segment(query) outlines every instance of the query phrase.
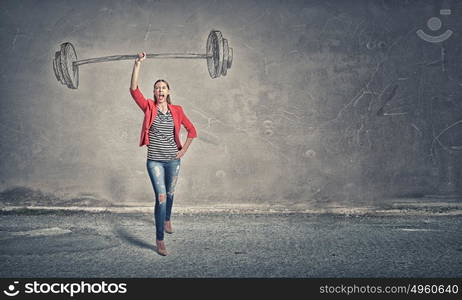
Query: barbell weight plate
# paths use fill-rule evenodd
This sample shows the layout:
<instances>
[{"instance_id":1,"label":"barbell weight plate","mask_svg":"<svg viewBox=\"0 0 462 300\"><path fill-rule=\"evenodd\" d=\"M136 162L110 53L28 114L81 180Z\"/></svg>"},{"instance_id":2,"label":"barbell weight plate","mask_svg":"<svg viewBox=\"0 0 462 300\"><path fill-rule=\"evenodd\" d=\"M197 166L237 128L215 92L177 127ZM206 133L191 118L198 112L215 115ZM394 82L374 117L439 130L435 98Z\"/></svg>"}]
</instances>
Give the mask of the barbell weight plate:
<instances>
[{"instance_id":1,"label":"barbell weight plate","mask_svg":"<svg viewBox=\"0 0 462 300\"><path fill-rule=\"evenodd\" d=\"M68 69L67 68L66 57L65 59L66 51L66 44L68 43L62 43L60 46L60 51L59 60L57 60L57 65L59 69L61 76L63 84L64 84L70 88L72 88L69 82L71 81Z\"/></svg>"},{"instance_id":2,"label":"barbell weight plate","mask_svg":"<svg viewBox=\"0 0 462 300\"><path fill-rule=\"evenodd\" d=\"M77 89L79 84L79 71L78 66L73 63L78 60L77 59L77 55L75 49L71 43L67 43L66 48L66 64L68 67L70 78L70 87L74 89Z\"/></svg>"},{"instance_id":3,"label":"barbell weight plate","mask_svg":"<svg viewBox=\"0 0 462 300\"><path fill-rule=\"evenodd\" d=\"M229 52L229 48L227 39L223 38L223 60L221 72L221 75L226 76L227 72L227 64Z\"/></svg>"},{"instance_id":4,"label":"barbell weight plate","mask_svg":"<svg viewBox=\"0 0 462 300\"><path fill-rule=\"evenodd\" d=\"M70 57L70 61L68 61L68 65L71 67L72 71L72 77L71 75L72 81L72 85L76 90L79 84L79 71L78 66L73 63L76 61L77 61L77 55L75 49L71 43L68 44L69 55L65 56L69 59Z\"/></svg>"},{"instance_id":5,"label":"barbell weight plate","mask_svg":"<svg viewBox=\"0 0 462 300\"><path fill-rule=\"evenodd\" d=\"M216 77L216 75L214 72L215 68L214 66L213 47L213 41L212 41L214 37L213 32L210 32L208 36L206 44L207 66L209 74L212 79Z\"/></svg>"},{"instance_id":6,"label":"barbell weight plate","mask_svg":"<svg viewBox=\"0 0 462 300\"><path fill-rule=\"evenodd\" d=\"M218 78L221 74L221 70L223 62L223 46L222 35L220 31L212 30L209 35L207 41L206 47L207 61L207 65L209 73L212 78Z\"/></svg>"},{"instance_id":7,"label":"barbell weight plate","mask_svg":"<svg viewBox=\"0 0 462 300\"><path fill-rule=\"evenodd\" d=\"M73 64L77 59L76 51L72 44L68 42L61 44L61 68L63 76L65 83L69 88L73 89L77 89L79 84L79 78L78 67Z\"/></svg>"},{"instance_id":8,"label":"barbell weight plate","mask_svg":"<svg viewBox=\"0 0 462 300\"><path fill-rule=\"evenodd\" d=\"M208 36L206 45L207 63L209 74L212 79L217 77L216 69L215 65L216 57L216 40L217 38L214 32L215 31L211 31Z\"/></svg>"},{"instance_id":9,"label":"barbell weight plate","mask_svg":"<svg viewBox=\"0 0 462 300\"><path fill-rule=\"evenodd\" d=\"M222 70L222 69L224 62L224 50L223 37L221 32L219 31L215 31L215 33L217 37L218 61L218 66L216 66L217 77L220 77Z\"/></svg>"},{"instance_id":10,"label":"barbell weight plate","mask_svg":"<svg viewBox=\"0 0 462 300\"><path fill-rule=\"evenodd\" d=\"M228 54L227 69L230 69L232 65L233 59L233 48L229 47L228 52L229 52Z\"/></svg>"},{"instance_id":11,"label":"barbell weight plate","mask_svg":"<svg viewBox=\"0 0 462 300\"><path fill-rule=\"evenodd\" d=\"M53 69L56 77L58 81L62 84L64 84L63 80L62 79L62 74L60 70L61 70L60 64L59 59L60 61L60 51L56 51L58 52L55 52L55 57L53 60Z\"/></svg>"}]
</instances>

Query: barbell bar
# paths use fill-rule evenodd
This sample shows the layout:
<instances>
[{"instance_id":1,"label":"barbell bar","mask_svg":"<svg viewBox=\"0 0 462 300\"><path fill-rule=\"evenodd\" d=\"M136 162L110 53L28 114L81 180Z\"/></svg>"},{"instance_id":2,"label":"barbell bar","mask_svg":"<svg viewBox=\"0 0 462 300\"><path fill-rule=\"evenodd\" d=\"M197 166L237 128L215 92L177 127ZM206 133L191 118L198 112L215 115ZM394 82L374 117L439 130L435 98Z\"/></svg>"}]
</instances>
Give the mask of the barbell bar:
<instances>
[{"instance_id":1,"label":"barbell bar","mask_svg":"<svg viewBox=\"0 0 462 300\"><path fill-rule=\"evenodd\" d=\"M206 54L182 53L168 53L146 54L146 59L206 59L208 71L211 78L217 78L221 76L226 76L227 70L231 68L233 60L233 50L229 45L227 39L223 38L221 32L217 30L212 30L208 36L206 46ZM79 66L87 64L114 61L136 59L138 55L117 55L102 57L79 60L77 58L77 54L73 45L69 42L65 42L60 45L60 50L55 52L55 56L53 60L53 67L54 73L58 81L72 89L77 89L79 85Z\"/></svg>"}]
</instances>

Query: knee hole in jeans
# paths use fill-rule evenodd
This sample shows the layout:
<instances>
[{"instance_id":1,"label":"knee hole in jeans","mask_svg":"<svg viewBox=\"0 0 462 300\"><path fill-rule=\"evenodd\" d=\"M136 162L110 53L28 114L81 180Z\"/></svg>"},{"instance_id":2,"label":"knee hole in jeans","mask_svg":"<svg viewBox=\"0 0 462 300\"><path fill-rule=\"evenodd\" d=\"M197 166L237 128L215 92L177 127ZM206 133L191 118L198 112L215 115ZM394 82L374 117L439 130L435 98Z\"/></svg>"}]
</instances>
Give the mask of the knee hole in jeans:
<instances>
[{"instance_id":1,"label":"knee hole in jeans","mask_svg":"<svg viewBox=\"0 0 462 300\"><path fill-rule=\"evenodd\" d=\"M166 198L166 195L164 194L160 194L159 197L159 203L161 203L161 204L165 202Z\"/></svg>"}]
</instances>

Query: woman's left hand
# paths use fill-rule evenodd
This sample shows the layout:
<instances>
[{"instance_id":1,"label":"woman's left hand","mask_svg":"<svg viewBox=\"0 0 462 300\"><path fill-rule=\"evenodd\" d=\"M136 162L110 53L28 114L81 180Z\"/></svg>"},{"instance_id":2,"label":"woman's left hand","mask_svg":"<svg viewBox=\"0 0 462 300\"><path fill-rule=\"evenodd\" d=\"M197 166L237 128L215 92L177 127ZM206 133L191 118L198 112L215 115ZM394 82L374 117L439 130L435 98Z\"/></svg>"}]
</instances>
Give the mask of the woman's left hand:
<instances>
[{"instance_id":1,"label":"woman's left hand","mask_svg":"<svg viewBox=\"0 0 462 300\"><path fill-rule=\"evenodd\" d=\"M186 152L186 151L187 150L183 149L179 151L178 150L176 157L178 159L182 157L183 157Z\"/></svg>"}]
</instances>

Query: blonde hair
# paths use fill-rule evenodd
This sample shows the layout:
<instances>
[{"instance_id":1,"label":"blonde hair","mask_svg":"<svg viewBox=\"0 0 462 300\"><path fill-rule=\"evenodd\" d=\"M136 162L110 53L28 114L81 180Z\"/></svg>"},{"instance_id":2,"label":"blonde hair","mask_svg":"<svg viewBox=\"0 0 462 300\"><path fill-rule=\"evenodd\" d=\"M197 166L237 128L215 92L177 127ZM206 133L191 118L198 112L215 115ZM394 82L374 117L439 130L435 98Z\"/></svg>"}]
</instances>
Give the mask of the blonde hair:
<instances>
[{"instance_id":1,"label":"blonde hair","mask_svg":"<svg viewBox=\"0 0 462 300\"><path fill-rule=\"evenodd\" d=\"M166 80L162 79L157 80L154 84L154 88L155 87L157 83L162 82L166 84L169 90L170 90L170 88L169 84ZM166 99L167 103L170 104L171 104L171 101L170 94L169 94ZM154 94L154 98L156 105L157 103L157 99L155 95Z\"/></svg>"}]
</instances>

